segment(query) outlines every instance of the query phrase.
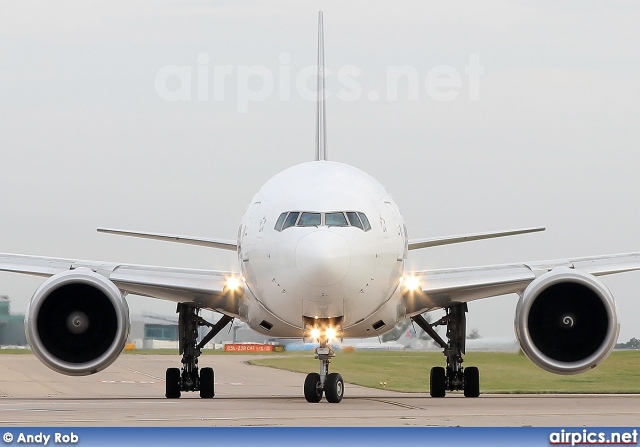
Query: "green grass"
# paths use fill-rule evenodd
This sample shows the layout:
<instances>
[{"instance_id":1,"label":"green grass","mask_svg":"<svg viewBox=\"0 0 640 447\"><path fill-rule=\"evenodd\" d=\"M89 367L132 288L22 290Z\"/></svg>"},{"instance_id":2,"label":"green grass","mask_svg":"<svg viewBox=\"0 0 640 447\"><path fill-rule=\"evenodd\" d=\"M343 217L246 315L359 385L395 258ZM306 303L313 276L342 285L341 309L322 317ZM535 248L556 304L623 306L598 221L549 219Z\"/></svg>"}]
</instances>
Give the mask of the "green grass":
<instances>
[{"instance_id":1,"label":"green grass","mask_svg":"<svg viewBox=\"0 0 640 447\"><path fill-rule=\"evenodd\" d=\"M477 366L480 371L482 393L640 393L640 351L616 351L602 364L594 370L581 374L567 376L552 374L540 369L532 363L522 354L504 353L470 353L465 356L465 366ZM346 381L371 388L384 388L397 391L410 392L427 392L429 384L429 371L432 366L444 366L445 359L441 352L358 352L348 353L340 352L332 361L330 370L340 373ZM283 356L252 360L251 364L266 366L305 373L319 370L319 362L313 358L313 353L289 353ZM382 386L380 382L386 382L386 387Z\"/></svg>"},{"instance_id":2,"label":"green grass","mask_svg":"<svg viewBox=\"0 0 640 447\"><path fill-rule=\"evenodd\" d=\"M0 355L5 354L15 355L16 354L30 354L33 352L29 349L28 349L6 348L8 349L0 349Z\"/></svg>"}]
</instances>

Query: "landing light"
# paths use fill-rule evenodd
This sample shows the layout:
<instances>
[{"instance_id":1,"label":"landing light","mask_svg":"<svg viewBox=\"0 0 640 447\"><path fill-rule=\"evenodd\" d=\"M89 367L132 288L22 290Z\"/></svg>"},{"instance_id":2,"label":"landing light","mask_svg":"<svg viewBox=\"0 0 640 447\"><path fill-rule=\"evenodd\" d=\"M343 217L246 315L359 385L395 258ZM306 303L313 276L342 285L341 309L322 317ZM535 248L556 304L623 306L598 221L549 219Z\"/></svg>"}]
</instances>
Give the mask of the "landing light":
<instances>
[{"instance_id":1,"label":"landing light","mask_svg":"<svg viewBox=\"0 0 640 447\"><path fill-rule=\"evenodd\" d=\"M329 340L333 340L336 336L336 331L335 329L330 327L326 331L326 338Z\"/></svg>"},{"instance_id":2,"label":"landing light","mask_svg":"<svg viewBox=\"0 0 640 447\"><path fill-rule=\"evenodd\" d=\"M320 330L317 328L313 328L310 334L312 338L317 339L320 337Z\"/></svg>"},{"instance_id":3,"label":"landing light","mask_svg":"<svg viewBox=\"0 0 640 447\"><path fill-rule=\"evenodd\" d=\"M414 276L410 276L410 277L405 278L405 288L410 291L415 291L421 288L420 280L419 278Z\"/></svg>"},{"instance_id":4,"label":"landing light","mask_svg":"<svg viewBox=\"0 0 640 447\"><path fill-rule=\"evenodd\" d=\"M234 291L238 290L240 286L240 282L238 278L234 277L229 277L226 282L226 285L229 290Z\"/></svg>"}]
</instances>

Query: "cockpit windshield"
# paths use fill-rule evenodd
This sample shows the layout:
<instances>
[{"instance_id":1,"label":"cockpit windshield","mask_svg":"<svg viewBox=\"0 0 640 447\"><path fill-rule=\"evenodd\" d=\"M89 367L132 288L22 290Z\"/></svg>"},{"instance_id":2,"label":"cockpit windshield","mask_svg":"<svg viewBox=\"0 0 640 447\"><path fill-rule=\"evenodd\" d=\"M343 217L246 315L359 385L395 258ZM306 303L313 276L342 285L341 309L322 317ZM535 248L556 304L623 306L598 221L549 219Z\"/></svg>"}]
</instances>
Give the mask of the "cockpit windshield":
<instances>
[{"instance_id":1,"label":"cockpit windshield","mask_svg":"<svg viewBox=\"0 0 640 447\"><path fill-rule=\"evenodd\" d=\"M296 224L298 217L300 213L298 212L290 212L286 218L284 222L283 229L293 226Z\"/></svg>"},{"instance_id":2,"label":"cockpit windshield","mask_svg":"<svg viewBox=\"0 0 640 447\"><path fill-rule=\"evenodd\" d=\"M356 212L347 212L346 214L349 220L350 225L353 226L357 227L364 230L363 224L362 223Z\"/></svg>"},{"instance_id":3,"label":"cockpit windshield","mask_svg":"<svg viewBox=\"0 0 640 447\"><path fill-rule=\"evenodd\" d=\"M371 226L365 214L361 212L351 211L316 212L304 211L292 211L288 212L283 212L279 217L275 225L275 231L281 231L292 226L301 227L317 227L321 226L336 227L347 227L349 226L356 227L364 231L369 231Z\"/></svg>"},{"instance_id":4,"label":"cockpit windshield","mask_svg":"<svg viewBox=\"0 0 640 447\"><path fill-rule=\"evenodd\" d=\"M345 215L343 212L332 212L325 214L325 222L327 226L350 226Z\"/></svg>"},{"instance_id":5,"label":"cockpit windshield","mask_svg":"<svg viewBox=\"0 0 640 447\"><path fill-rule=\"evenodd\" d=\"M299 220L296 226L303 226L301 227L310 226L315 226L317 227L321 225L321 213L303 212L301 215Z\"/></svg>"}]
</instances>

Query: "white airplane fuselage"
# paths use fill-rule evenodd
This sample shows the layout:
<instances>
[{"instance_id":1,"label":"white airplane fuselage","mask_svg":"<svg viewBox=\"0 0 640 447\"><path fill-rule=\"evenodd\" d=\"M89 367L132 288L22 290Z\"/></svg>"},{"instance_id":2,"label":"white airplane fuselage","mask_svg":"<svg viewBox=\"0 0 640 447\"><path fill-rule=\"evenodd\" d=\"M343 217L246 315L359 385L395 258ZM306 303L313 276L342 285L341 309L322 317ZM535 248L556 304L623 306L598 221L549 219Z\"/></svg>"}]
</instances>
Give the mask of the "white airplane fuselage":
<instances>
[{"instance_id":1,"label":"white airplane fuselage","mask_svg":"<svg viewBox=\"0 0 640 447\"><path fill-rule=\"evenodd\" d=\"M315 161L294 166L272 177L254 197L241 221L238 240L238 255L245 286L246 298L240 314L254 330L275 337L301 337L305 318L340 320L341 336L356 337L374 336L389 330L405 316L399 289L407 253L407 235L403 219L395 202L382 185L366 173L345 164L326 161ZM290 220L301 219L297 224L275 228L282 213L294 213ZM361 227L352 224L349 218L345 226L330 225L343 215L361 223ZM301 213L319 219L305 225ZM353 213L363 213L367 218L355 219Z\"/></svg>"}]
</instances>

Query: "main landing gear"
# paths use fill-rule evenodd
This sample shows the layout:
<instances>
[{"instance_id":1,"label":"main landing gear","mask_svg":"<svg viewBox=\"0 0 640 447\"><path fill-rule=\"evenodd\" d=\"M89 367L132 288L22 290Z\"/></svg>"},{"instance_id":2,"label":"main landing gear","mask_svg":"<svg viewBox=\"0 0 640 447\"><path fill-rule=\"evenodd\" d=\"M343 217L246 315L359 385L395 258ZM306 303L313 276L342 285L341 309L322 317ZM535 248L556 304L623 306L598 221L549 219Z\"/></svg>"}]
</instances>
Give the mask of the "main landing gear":
<instances>
[{"instance_id":1,"label":"main landing gear","mask_svg":"<svg viewBox=\"0 0 640 447\"><path fill-rule=\"evenodd\" d=\"M179 351L182 356L182 369L169 367L166 371L166 398L179 398L182 391L200 391L200 398L213 398L215 394L214 387L214 370L208 367L198 369L198 358L201 354L201 349L230 322L234 319L225 315L214 325L199 316L200 308L181 302L176 309L179 314ZM198 344L197 340L199 326L206 326L212 328L209 332Z\"/></svg>"},{"instance_id":2,"label":"main landing gear","mask_svg":"<svg viewBox=\"0 0 640 447\"><path fill-rule=\"evenodd\" d=\"M415 316L411 319L426 332L443 348L443 352L446 357L446 369L442 367L432 367L430 375L430 396L435 397L444 397L447 391L463 390L465 397L478 397L480 393L479 382L479 371L477 367L462 367L463 360L462 356L465 352L466 326L466 317L467 307L466 303L452 305L445 309L446 315L435 323L430 324L420 315ZM432 327L446 324L448 343L443 340Z\"/></svg>"}]
</instances>

